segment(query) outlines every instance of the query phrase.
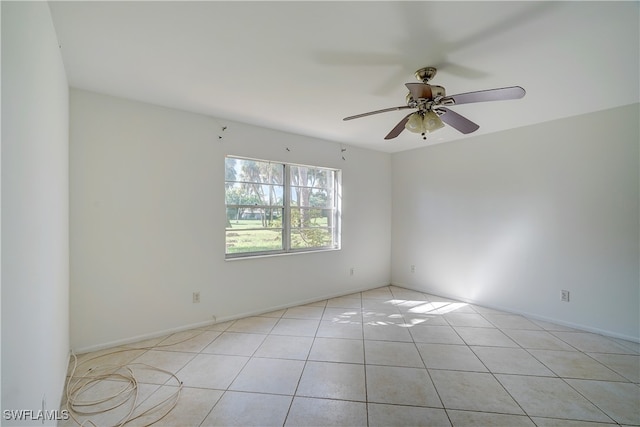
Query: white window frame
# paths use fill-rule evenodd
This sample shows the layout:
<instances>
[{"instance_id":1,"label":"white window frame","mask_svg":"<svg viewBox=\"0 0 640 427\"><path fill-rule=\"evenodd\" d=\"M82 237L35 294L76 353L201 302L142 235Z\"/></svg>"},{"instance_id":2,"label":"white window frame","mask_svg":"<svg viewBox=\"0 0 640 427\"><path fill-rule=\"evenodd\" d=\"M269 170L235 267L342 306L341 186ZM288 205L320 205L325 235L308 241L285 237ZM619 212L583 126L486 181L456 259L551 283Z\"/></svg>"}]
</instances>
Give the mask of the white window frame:
<instances>
[{"instance_id":1,"label":"white window frame","mask_svg":"<svg viewBox=\"0 0 640 427\"><path fill-rule=\"evenodd\" d=\"M225 160L225 169L227 159L261 162L283 166L283 205L228 204L226 198L227 184L245 182L238 178L229 181L225 176L225 218L228 218L228 208L243 209L253 208L266 209L282 209L282 249L240 252L228 252L228 233L230 229L225 226L225 259L228 260L289 254L341 250L341 204L342 198L341 189L342 173L340 169L314 165L309 165L244 157L232 155L226 155ZM298 247L292 247L292 230L297 229L291 225L291 209L299 207L291 204L291 191L294 186L291 181L291 167L303 167L331 171L333 178L333 205L326 208L332 211L332 226L325 228L332 231L332 242L326 246Z\"/></svg>"}]
</instances>

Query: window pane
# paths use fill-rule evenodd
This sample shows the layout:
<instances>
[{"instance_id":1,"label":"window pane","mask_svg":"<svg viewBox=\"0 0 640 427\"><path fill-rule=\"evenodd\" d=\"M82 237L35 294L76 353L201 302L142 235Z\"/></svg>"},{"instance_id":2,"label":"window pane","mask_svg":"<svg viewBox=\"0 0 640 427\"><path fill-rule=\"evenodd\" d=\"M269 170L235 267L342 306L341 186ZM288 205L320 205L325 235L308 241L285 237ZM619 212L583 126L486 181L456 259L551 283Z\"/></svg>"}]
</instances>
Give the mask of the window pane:
<instances>
[{"instance_id":1,"label":"window pane","mask_svg":"<svg viewBox=\"0 0 640 427\"><path fill-rule=\"evenodd\" d=\"M227 206L227 230L238 229L252 229L273 228L282 229L282 217L283 209L259 209L249 206Z\"/></svg>"},{"instance_id":2,"label":"window pane","mask_svg":"<svg viewBox=\"0 0 640 427\"><path fill-rule=\"evenodd\" d=\"M283 249L282 240L282 229L274 228L273 229L251 230L227 230L226 235L226 253L231 254L235 253L254 252L281 250Z\"/></svg>"},{"instance_id":3,"label":"window pane","mask_svg":"<svg viewBox=\"0 0 640 427\"><path fill-rule=\"evenodd\" d=\"M333 181L333 170L295 165L291 165L290 169L291 173L291 185L309 187L318 187L323 188L329 186Z\"/></svg>"},{"instance_id":4,"label":"window pane","mask_svg":"<svg viewBox=\"0 0 640 427\"><path fill-rule=\"evenodd\" d=\"M291 228L328 227L333 227L332 221L333 213L331 209L310 209L291 207Z\"/></svg>"},{"instance_id":5,"label":"window pane","mask_svg":"<svg viewBox=\"0 0 640 427\"><path fill-rule=\"evenodd\" d=\"M271 184L283 184L284 165L280 163L275 163L244 159L235 159L235 163L234 167L236 172L236 181L240 181L260 183Z\"/></svg>"},{"instance_id":6,"label":"window pane","mask_svg":"<svg viewBox=\"0 0 640 427\"><path fill-rule=\"evenodd\" d=\"M329 247L333 246L332 234L330 230L319 228L305 228L301 229L292 229L291 234L291 245L292 249L298 249L318 247Z\"/></svg>"},{"instance_id":7,"label":"window pane","mask_svg":"<svg viewBox=\"0 0 640 427\"><path fill-rule=\"evenodd\" d=\"M240 158L226 157L225 162L225 194L227 223L225 231L226 235L226 254L239 256L269 252L286 252L290 250L319 249L330 249L339 247L339 201L336 195L336 179L339 171L330 169ZM289 177L288 182L283 181L285 176ZM285 229L289 234L285 240Z\"/></svg>"},{"instance_id":8,"label":"window pane","mask_svg":"<svg viewBox=\"0 0 640 427\"><path fill-rule=\"evenodd\" d=\"M244 159L226 158L225 161L226 172L225 179L225 194L226 204L243 205L252 205L263 206L276 205L283 206L284 202L284 186L283 182L284 168L284 164L274 163Z\"/></svg>"},{"instance_id":9,"label":"window pane","mask_svg":"<svg viewBox=\"0 0 640 427\"><path fill-rule=\"evenodd\" d=\"M326 189L292 187L291 192L291 204L293 205L305 207L332 207L333 203L332 197L332 193Z\"/></svg>"}]
</instances>

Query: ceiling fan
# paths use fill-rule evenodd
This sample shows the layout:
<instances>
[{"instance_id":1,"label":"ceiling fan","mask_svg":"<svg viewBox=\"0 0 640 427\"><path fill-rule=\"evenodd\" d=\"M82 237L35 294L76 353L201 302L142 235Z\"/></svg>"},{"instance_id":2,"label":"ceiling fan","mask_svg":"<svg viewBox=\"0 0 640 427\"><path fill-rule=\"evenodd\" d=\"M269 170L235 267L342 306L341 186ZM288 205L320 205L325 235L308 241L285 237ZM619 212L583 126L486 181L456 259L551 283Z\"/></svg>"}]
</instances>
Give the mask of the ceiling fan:
<instances>
[{"instance_id":1,"label":"ceiling fan","mask_svg":"<svg viewBox=\"0 0 640 427\"><path fill-rule=\"evenodd\" d=\"M386 112L408 109L417 110L405 116L385 137L386 140L395 138L405 129L415 133L420 133L425 140L426 134L442 128L446 123L463 134L473 133L480 126L445 106L491 101L518 99L524 97L526 91L521 87L517 86L477 91L447 96L444 87L427 83L435 76L437 69L433 67L424 67L415 72L415 76L421 83L406 83L405 85L409 90L406 99L407 105L373 111L343 118L345 121Z\"/></svg>"}]
</instances>

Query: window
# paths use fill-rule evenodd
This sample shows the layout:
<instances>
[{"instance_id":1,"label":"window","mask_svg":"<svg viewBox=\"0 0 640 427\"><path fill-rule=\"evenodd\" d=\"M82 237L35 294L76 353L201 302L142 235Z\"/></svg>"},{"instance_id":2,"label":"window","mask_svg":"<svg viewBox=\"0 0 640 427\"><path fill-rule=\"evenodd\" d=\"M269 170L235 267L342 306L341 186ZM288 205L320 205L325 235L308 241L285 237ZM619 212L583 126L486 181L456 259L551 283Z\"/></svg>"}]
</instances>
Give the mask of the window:
<instances>
[{"instance_id":1,"label":"window","mask_svg":"<svg viewBox=\"0 0 640 427\"><path fill-rule=\"evenodd\" d=\"M225 160L226 236L226 258L307 251L340 249L340 211L339 206L340 170L311 166L266 161L227 156Z\"/></svg>"}]
</instances>

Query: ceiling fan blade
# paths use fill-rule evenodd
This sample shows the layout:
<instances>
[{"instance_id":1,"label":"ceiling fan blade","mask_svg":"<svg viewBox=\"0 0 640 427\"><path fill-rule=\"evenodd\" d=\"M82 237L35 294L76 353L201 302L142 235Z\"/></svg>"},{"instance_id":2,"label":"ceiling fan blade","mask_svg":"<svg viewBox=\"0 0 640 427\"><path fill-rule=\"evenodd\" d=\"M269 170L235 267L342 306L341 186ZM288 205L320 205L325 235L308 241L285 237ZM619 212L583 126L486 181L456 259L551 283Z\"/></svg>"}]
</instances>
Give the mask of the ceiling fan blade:
<instances>
[{"instance_id":1,"label":"ceiling fan blade","mask_svg":"<svg viewBox=\"0 0 640 427\"><path fill-rule=\"evenodd\" d=\"M394 111L406 109L411 108L413 107L405 106L392 107L390 108L379 110L369 112L356 115L347 117L346 117L342 120L346 121L355 119L372 115L381 113Z\"/></svg>"},{"instance_id":2,"label":"ceiling fan blade","mask_svg":"<svg viewBox=\"0 0 640 427\"><path fill-rule=\"evenodd\" d=\"M522 87L514 86L515 87L510 87L471 92L448 96L444 98L445 104L447 100L453 100L456 105L461 104L465 104L479 102L493 101L517 99L524 97L526 92Z\"/></svg>"},{"instance_id":3,"label":"ceiling fan blade","mask_svg":"<svg viewBox=\"0 0 640 427\"><path fill-rule=\"evenodd\" d=\"M405 85L409 90L414 100L417 100L421 98L428 99L433 99L433 94L430 85L423 83L406 83Z\"/></svg>"},{"instance_id":4,"label":"ceiling fan blade","mask_svg":"<svg viewBox=\"0 0 640 427\"><path fill-rule=\"evenodd\" d=\"M387 140L395 138L405 129L405 126L408 121L410 116L415 113L412 112L406 116L387 134L384 139Z\"/></svg>"},{"instance_id":5,"label":"ceiling fan blade","mask_svg":"<svg viewBox=\"0 0 640 427\"><path fill-rule=\"evenodd\" d=\"M480 126L461 115L455 112L444 107L440 107L436 110L442 113L439 118L445 123L449 125L464 134L468 134L478 130Z\"/></svg>"}]
</instances>

